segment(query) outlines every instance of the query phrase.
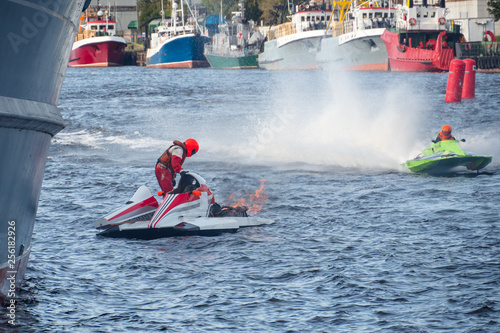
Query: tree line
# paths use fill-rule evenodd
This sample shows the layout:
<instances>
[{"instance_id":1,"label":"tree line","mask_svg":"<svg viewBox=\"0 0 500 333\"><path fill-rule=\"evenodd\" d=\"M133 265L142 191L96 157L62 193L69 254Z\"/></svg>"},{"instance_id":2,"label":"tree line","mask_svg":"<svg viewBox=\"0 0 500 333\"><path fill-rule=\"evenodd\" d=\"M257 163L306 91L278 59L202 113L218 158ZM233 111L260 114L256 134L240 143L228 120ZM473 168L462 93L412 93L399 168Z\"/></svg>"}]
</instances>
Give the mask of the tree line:
<instances>
[{"instance_id":1,"label":"tree line","mask_svg":"<svg viewBox=\"0 0 500 333\"><path fill-rule=\"evenodd\" d=\"M244 3L246 19L258 22L263 21L265 25L269 25L274 20L276 16L273 6L286 4L286 0L245 0ZM221 2L222 4L222 15L226 18L230 19L232 12L239 10L238 5L238 0L201 0L201 6L205 7L209 15L221 13ZM152 18L161 16L161 0L138 0L139 24L141 24ZM165 16L170 16L170 0L164 0L164 6Z\"/></svg>"}]
</instances>

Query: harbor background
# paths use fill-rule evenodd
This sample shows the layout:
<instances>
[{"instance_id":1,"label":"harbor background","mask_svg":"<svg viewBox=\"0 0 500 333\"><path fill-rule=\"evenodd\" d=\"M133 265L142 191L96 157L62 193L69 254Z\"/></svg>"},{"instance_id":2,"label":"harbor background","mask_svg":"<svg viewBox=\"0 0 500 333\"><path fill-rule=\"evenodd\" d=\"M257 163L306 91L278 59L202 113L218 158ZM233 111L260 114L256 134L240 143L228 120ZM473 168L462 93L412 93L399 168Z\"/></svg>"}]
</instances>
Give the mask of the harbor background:
<instances>
[{"instance_id":1,"label":"harbor background","mask_svg":"<svg viewBox=\"0 0 500 333\"><path fill-rule=\"evenodd\" d=\"M477 73L476 99L452 104L444 103L447 73L365 73L293 72L190 70L158 70L140 67L68 69L59 104L67 127L52 140L33 237L33 249L16 315L19 332L203 331L248 332L413 332L422 331L499 332L500 277L499 208L500 125L498 75ZM263 179L268 200L257 216L275 219L277 223L214 237L180 237L147 241L97 238L94 220L127 201L142 183L158 191L154 170L155 161L173 139L197 138L201 151L185 162L185 169L202 174L220 204L231 203L230 196L249 198ZM448 178L411 174L399 165L426 147L446 122L453 126L456 138L465 138L464 150L493 156L493 162L479 174L464 171ZM3 314L0 323L7 325Z\"/></svg>"}]
</instances>

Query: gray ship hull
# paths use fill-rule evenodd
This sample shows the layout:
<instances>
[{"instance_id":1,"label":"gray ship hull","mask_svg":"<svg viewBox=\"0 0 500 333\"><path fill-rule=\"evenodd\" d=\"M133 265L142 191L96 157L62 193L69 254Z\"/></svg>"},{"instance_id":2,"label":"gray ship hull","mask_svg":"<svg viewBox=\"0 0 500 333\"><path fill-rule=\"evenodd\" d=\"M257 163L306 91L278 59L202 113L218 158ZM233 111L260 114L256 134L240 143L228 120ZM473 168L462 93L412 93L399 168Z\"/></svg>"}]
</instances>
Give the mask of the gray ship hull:
<instances>
[{"instance_id":1,"label":"gray ship hull","mask_svg":"<svg viewBox=\"0 0 500 333\"><path fill-rule=\"evenodd\" d=\"M2 80L0 86L0 166L0 300L10 302L15 296L15 288L19 287L23 279L31 249L31 241L47 154L51 139L57 132L64 128L64 123L57 105L72 45L76 32L76 24L86 0L47 0L43 1L27 0L1 0L0 5L0 36L3 47L0 57Z\"/></svg>"},{"instance_id":2,"label":"gray ship hull","mask_svg":"<svg viewBox=\"0 0 500 333\"><path fill-rule=\"evenodd\" d=\"M388 71L388 54L384 43L381 38L381 35L385 29L381 28L379 29L368 29L333 37L329 36L321 40L321 45L317 54L316 58L319 68L327 70L360 71Z\"/></svg>"},{"instance_id":3,"label":"gray ship hull","mask_svg":"<svg viewBox=\"0 0 500 333\"><path fill-rule=\"evenodd\" d=\"M316 61L316 55L320 42L324 35L324 30L313 30L289 35L268 41L264 43L264 51L258 56L259 67L268 70L314 70L319 68Z\"/></svg>"}]
</instances>

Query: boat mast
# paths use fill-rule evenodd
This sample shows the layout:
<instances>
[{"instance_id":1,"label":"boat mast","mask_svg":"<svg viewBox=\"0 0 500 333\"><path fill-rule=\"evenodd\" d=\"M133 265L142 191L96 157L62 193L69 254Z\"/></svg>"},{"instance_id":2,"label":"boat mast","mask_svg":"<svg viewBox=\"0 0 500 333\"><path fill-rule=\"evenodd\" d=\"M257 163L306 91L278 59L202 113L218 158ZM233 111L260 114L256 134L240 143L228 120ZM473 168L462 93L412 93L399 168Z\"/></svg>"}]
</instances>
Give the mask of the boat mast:
<instances>
[{"instance_id":1,"label":"boat mast","mask_svg":"<svg viewBox=\"0 0 500 333\"><path fill-rule=\"evenodd\" d=\"M110 4L108 1L108 13L106 15L106 24L105 33L109 32L108 31L108 26L109 28L108 21L111 14Z\"/></svg>"},{"instance_id":2,"label":"boat mast","mask_svg":"<svg viewBox=\"0 0 500 333\"><path fill-rule=\"evenodd\" d=\"M164 13L164 7L163 0L161 0L161 18L162 16L161 21L162 25L164 25L165 16Z\"/></svg>"},{"instance_id":3,"label":"boat mast","mask_svg":"<svg viewBox=\"0 0 500 333\"><path fill-rule=\"evenodd\" d=\"M220 20L219 24L222 24L222 14L223 16L222 9L222 0L221 0L220 5Z\"/></svg>"},{"instance_id":4,"label":"boat mast","mask_svg":"<svg viewBox=\"0 0 500 333\"><path fill-rule=\"evenodd\" d=\"M180 9L181 7L180 11L181 10L182 25L184 28L185 21L184 14L183 5L183 1L181 0L179 2Z\"/></svg>"},{"instance_id":5,"label":"boat mast","mask_svg":"<svg viewBox=\"0 0 500 333\"><path fill-rule=\"evenodd\" d=\"M176 33L176 26L177 8L177 3L173 0L172 0L171 19L171 25L173 28L173 32L175 36Z\"/></svg>"},{"instance_id":6,"label":"boat mast","mask_svg":"<svg viewBox=\"0 0 500 333\"><path fill-rule=\"evenodd\" d=\"M240 16L242 20L245 18L245 11L244 4L244 0L240 0L240 3L239 4L241 13Z\"/></svg>"}]
</instances>

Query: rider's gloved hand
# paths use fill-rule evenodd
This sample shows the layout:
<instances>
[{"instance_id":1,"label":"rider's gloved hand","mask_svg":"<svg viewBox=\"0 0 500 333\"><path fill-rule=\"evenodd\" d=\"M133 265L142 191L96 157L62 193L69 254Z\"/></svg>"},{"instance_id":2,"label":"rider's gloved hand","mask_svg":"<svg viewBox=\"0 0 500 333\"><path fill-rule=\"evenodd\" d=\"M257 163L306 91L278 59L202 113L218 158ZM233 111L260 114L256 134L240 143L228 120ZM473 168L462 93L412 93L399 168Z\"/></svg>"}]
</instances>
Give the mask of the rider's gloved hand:
<instances>
[{"instance_id":1,"label":"rider's gloved hand","mask_svg":"<svg viewBox=\"0 0 500 333\"><path fill-rule=\"evenodd\" d=\"M185 170L182 170L180 173L181 177L185 175L185 174L189 172Z\"/></svg>"}]
</instances>

